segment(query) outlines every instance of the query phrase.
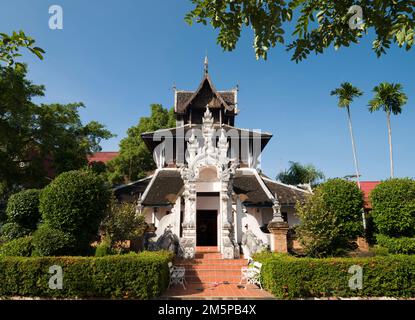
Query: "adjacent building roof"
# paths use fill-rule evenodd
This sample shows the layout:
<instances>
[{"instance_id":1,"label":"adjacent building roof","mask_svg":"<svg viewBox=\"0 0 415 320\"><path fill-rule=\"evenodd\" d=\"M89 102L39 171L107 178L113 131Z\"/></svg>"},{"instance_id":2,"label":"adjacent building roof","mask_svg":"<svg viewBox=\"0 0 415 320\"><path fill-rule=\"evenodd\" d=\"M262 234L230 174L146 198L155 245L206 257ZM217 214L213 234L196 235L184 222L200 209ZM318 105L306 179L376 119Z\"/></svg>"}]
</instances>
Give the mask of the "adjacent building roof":
<instances>
[{"instance_id":1,"label":"adjacent building roof","mask_svg":"<svg viewBox=\"0 0 415 320\"><path fill-rule=\"evenodd\" d=\"M381 181L361 181L360 184L360 189L363 191L364 195L364 204L366 209L371 209L371 206L369 197L370 193L377 185L381 183Z\"/></svg>"},{"instance_id":2,"label":"adjacent building roof","mask_svg":"<svg viewBox=\"0 0 415 320\"><path fill-rule=\"evenodd\" d=\"M304 202L308 194L310 196L310 192L291 185L284 184L278 181L273 180L266 177L262 176L262 178L267 187L273 195L277 194L280 204L285 204L294 205L298 202Z\"/></svg>"},{"instance_id":3,"label":"adjacent building roof","mask_svg":"<svg viewBox=\"0 0 415 320\"><path fill-rule=\"evenodd\" d=\"M152 175L150 176L140 180L119 186L113 188L114 195L119 201L124 202L134 202L138 200L145 191L151 180L153 176Z\"/></svg>"},{"instance_id":4,"label":"adjacent building roof","mask_svg":"<svg viewBox=\"0 0 415 320\"><path fill-rule=\"evenodd\" d=\"M88 156L88 163L97 162L101 162L106 163L119 155L119 152L114 152L110 151L112 152L96 152L91 155Z\"/></svg>"}]
</instances>

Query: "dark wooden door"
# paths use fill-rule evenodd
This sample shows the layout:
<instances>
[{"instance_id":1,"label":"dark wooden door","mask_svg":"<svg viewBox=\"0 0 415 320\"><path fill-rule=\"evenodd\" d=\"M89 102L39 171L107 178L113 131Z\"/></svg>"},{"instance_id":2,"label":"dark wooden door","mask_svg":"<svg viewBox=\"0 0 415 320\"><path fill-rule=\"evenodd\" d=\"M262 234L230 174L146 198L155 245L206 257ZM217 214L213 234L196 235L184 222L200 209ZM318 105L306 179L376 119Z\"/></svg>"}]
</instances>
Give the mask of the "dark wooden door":
<instances>
[{"instance_id":1,"label":"dark wooden door","mask_svg":"<svg viewBox=\"0 0 415 320\"><path fill-rule=\"evenodd\" d=\"M196 240L196 246L217 246L217 210L197 210L197 217Z\"/></svg>"}]
</instances>

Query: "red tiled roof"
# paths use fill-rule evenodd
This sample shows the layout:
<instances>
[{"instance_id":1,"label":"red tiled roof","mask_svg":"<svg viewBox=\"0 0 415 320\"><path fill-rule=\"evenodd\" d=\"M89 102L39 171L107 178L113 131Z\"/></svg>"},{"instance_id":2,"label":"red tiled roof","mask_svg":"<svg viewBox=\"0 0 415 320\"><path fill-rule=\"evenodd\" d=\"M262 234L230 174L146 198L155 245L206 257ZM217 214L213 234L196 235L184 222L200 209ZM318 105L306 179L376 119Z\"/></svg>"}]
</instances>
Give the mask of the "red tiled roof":
<instances>
[{"instance_id":1,"label":"red tiled roof","mask_svg":"<svg viewBox=\"0 0 415 320\"><path fill-rule=\"evenodd\" d=\"M88 163L97 162L101 162L106 163L119 155L119 152L97 152L89 156L88 157Z\"/></svg>"},{"instance_id":2,"label":"red tiled roof","mask_svg":"<svg viewBox=\"0 0 415 320\"><path fill-rule=\"evenodd\" d=\"M360 184L360 189L363 191L364 195L365 208L370 209L371 207L371 205L369 200L369 196L370 192L382 181L361 181Z\"/></svg>"}]
</instances>

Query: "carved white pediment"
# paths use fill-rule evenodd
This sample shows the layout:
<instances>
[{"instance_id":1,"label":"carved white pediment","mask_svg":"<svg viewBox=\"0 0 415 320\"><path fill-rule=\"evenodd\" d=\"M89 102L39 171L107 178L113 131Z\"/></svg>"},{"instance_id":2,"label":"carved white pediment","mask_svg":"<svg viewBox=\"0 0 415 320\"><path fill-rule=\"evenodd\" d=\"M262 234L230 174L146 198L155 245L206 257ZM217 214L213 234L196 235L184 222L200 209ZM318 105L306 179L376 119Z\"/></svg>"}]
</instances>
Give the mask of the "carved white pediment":
<instances>
[{"instance_id":1,"label":"carved white pediment","mask_svg":"<svg viewBox=\"0 0 415 320\"><path fill-rule=\"evenodd\" d=\"M215 147L214 140L215 131L213 127L213 118L208 106L203 118L202 132L203 136L203 146L200 147L193 129L187 145L188 154L187 159L187 166L182 168L182 178L186 181L194 181L199 178L201 168L208 166L215 166L218 180L229 179L229 175L235 172L236 168L236 162L234 159L230 159L227 155L229 147L225 130L221 129L219 140Z\"/></svg>"}]
</instances>

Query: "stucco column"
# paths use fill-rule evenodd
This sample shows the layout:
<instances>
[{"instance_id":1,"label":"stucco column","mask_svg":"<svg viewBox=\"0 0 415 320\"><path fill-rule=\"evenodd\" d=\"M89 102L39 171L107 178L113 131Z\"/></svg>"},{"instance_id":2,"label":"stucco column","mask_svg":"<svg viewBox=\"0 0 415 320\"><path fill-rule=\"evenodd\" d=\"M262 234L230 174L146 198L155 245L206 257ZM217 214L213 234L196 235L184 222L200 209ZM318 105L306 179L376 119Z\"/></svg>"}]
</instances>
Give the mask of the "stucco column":
<instances>
[{"instance_id":1,"label":"stucco column","mask_svg":"<svg viewBox=\"0 0 415 320\"><path fill-rule=\"evenodd\" d=\"M273 218L268 225L268 229L271 234L271 251L275 252L284 253L288 253L288 241L287 236L289 228L288 223L284 221L281 212L281 208L276 194L273 200Z\"/></svg>"},{"instance_id":2,"label":"stucco column","mask_svg":"<svg viewBox=\"0 0 415 320\"><path fill-rule=\"evenodd\" d=\"M232 209L232 182L228 179L221 179L221 191L220 195L221 207L222 229L222 244L221 251L223 259L233 259L239 257L239 249L237 245L234 240L234 236L233 231L234 225Z\"/></svg>"},{"instance_id":3,"label":"stucco column","mask_svg":"<svg viewBox=\"0 0 415 320\"><path fill-rule=\"evenodd\" d=\"M185 190L183 194L185 201L184 220L182 224L183 232L183 236L180 240L181 250L181 256L186 259L192 259L195 257L196 237L196 196L195 183L189 181L185 183Z\"/></svg>"}]
</instances>

